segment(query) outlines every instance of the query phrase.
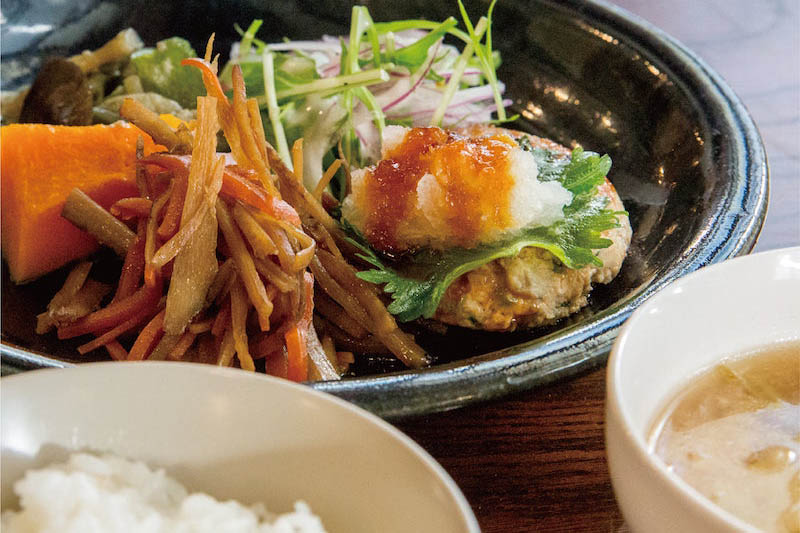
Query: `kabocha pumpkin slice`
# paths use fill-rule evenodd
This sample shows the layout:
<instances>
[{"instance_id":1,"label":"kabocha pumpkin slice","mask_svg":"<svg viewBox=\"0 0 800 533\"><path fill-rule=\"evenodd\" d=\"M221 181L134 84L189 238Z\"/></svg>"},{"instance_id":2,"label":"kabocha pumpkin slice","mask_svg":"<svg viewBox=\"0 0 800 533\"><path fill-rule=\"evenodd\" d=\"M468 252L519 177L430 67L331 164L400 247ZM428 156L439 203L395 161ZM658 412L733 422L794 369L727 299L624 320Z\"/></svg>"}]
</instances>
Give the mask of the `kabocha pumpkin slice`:
<instances>
[{"instance_id":1,"label":"kabocha pumpkin slice","mask_svg":"<svg viewBox=\"0 0 800 533\"><path fill-rule=\"evenodd\" d=\"M61 217L60 213L70 191L77 187L106 209L121 198L139 195L135 180L136 142L139 135L143 136L145 155L162 150L148 135L132 124L118 124L74 127L33 124L19 124L1 127L0 134L2 198L2 255L6 259L12 280L19 283L29 281L94 251L98 245L92 237Z\"/></svg>"}]
</instances>

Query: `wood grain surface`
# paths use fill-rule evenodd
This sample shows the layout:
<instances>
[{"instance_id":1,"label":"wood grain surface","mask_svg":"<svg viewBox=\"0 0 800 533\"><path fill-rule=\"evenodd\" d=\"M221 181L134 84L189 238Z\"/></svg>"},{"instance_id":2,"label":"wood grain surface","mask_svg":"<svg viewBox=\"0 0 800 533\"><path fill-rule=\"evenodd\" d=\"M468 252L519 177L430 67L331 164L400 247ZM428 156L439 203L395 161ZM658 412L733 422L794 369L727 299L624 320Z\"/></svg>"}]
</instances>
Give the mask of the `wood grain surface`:
<instances>
[{"instance_id":1,"label":"wood grain surface","mask_svg":"<svg viewBox=\"0 0 800 533\"><path fill-rule=\"evenodd\" d=\"M458 483L472 506L484 533L501 532L628 532L615 501L607 469L603 435L603 415L605 370L601 368L572 380L489 403L405 421L397 425L433 455ZM659 27L694 51L726 79L751 112L765 142L770 166L770 205L766 222L754 252L800 245L800 48L800 3L795 0L674 0L666 3L647 0L618 0L617 4Z\"/></svg>"}]
</instances>

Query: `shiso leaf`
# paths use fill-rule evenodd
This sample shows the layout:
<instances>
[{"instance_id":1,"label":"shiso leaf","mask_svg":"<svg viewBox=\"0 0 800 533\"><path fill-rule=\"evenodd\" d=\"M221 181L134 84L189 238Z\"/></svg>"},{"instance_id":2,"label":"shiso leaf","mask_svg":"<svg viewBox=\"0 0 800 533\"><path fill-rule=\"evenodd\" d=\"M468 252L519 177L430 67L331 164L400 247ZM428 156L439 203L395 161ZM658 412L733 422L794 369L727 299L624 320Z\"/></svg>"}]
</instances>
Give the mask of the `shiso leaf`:
<instances>
[{"instance_id":1,"label":"shiso leaf","mask_svg":"<svg viewBox=\"0 0 800 533\"><path fill-rule=\"evenodd\" d=\"M457 25L457 20L453 17L449 17L437 27L431 31L424 37L413 44L402 48L398 50L387 59L398 65L402 65L407 67L414 71L424 63L427 58L430 47Z\"/></svg>"}]
</instances>

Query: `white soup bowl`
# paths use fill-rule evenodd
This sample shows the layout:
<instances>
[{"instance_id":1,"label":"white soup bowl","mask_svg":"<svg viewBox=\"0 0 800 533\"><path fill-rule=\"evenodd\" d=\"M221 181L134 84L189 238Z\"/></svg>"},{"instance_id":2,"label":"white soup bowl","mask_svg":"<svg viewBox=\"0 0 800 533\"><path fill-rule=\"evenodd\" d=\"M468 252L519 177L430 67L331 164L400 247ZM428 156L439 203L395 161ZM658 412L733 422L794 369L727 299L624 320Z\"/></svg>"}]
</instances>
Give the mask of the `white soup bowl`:
<instances>
[{"instance_id":1,"label":"white soup bowl","mask_svg":"<svg viewBox=\"0 0 800 533\"><path fill-rule=\"evenodd\" d=\"M758 530L714 504L668 469L666 464L649 450L648 441L654 423L669 401L695 376L725 358L777 343L800 339L800 248L789 248L738 258L705 268L672 283L640 307L625 324L612 350L607 369L605 432L609 468L616 496L626 522L636 532L704 532L757 532Z\"/></svg>"}]
</instances>

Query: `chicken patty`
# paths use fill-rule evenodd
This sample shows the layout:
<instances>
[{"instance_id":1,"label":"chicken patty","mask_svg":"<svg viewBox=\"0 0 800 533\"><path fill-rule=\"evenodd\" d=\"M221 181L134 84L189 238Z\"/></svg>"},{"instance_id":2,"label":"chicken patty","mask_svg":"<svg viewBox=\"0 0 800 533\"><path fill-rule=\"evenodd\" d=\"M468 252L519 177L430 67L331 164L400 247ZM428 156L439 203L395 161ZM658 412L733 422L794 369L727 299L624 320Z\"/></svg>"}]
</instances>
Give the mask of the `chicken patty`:
<instances>
[{"instance_id":1,"label":"chicken patty","mask_svg":"<svg viewBox=\"0 0 800 533\"><path fill-rule=\"evenodd\" d=\"M555 181L538 179L538 165L529 150L523 149L518 140L526 135L532 148L540 148L564 157L571 156L568 149L550 140L508 129L478 125L459 130L388 128L390 135L384 139L383 158L377 165L354 172L351 193L342 204L342 213L348 221L363 232L372 247L384 252L399 253L429 248L446 252L451 247L469 248L494 241L523 227L551 224L564 216L563 209L572 199L572 194ZM627 216L617 215L619 226L600 234L612 242L611 246L593 251L603 264L600 268L592 265L577 269L568 268L552 253L542 248L527 247L514 257L496 259L457 278L446 290L433 318L448 324L493 331L507 331L550 324L585 307L593 283L609 283L619 272L631 239L631 227ZM597 192L608 199L608 209L624 212L623 202L607 178Z\"/></svg>"},{"instance_id":2,"label":"chicken patty","mask_svg":"<svg viewBox=\"0 0 800 533\"><path fill-rule=\"evenodd\" d=\"M612 246L596 251L596 255L603 263L602 267L590 265L580 269L568 269L550 251L532 247L524 248L517 256L494 260L461 276L446 290L434 318L448 324L493 331L505 331L547 325L576 312L585 306L593 283L608 283L618 274L630 243L632 230L627 216L618 216L620 227L605 231L601 234L612 241ZM612 184L607 180L598 192L609 198L609 209L623 210L622 202Z\"/></svg>"}]
</instances>

